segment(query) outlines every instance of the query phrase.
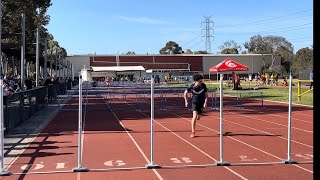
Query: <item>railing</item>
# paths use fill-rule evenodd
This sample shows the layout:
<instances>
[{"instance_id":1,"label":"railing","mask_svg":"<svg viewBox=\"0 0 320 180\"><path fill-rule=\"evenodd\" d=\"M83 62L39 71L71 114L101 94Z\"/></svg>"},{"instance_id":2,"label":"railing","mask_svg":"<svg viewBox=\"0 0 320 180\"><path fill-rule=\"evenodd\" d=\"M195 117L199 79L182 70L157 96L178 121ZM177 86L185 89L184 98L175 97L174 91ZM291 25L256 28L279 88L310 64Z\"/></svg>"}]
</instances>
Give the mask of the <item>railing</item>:
<instances>
[{"instance_id":1,"label":"railing","mask_svg":"<svg viewBox=\"0 0 320 180\"><path fill-rule=\"evenodd\" d=\"M302 93L301 90L302 92L301 87L301 83L305 83L308 82L313 83L313 80L298 80L298 102L301 102L301 99L302 95L303 95L313 90L314 89L310 87L310 89ZM310 85L311 87L311 84Z\"/></svg>"},{"instance_id":2,"label":"railing","mask_svg":"<svg viewBox=\"0 0 320 180\"><path fill-rule=\"evenodd\" d=\"M62 83L58 84L50 85L46 87L37 88L16 93L9 96L4 96L4 119L5 135L12 130L20 124L28 119L34 115L38 111L42 109L49 104L55 103L59 95L66 94L67 88L71 87L71 83Z\"/></svg>"}]
</instances>

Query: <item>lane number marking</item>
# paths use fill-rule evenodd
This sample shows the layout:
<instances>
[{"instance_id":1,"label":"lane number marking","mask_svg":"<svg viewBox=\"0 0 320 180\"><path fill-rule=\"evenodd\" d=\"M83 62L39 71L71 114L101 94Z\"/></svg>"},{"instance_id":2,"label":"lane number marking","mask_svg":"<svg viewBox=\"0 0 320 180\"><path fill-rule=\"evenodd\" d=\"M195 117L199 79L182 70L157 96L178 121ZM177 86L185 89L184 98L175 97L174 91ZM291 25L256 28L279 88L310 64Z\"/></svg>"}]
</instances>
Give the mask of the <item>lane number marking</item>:
<instances>
[{"instance_id":1,"label":"lane number marking","mask_svg":"<svg viewBox=\"0 0 320 180\"><path fill-rule=\"evenodd\" d=\"M104 164L104 165L109 166L123 166L127 164L125 163L121 160L109 160L111 161L106 161Z\"/></svg>"},{"instance_id":2,"label":"lane number marking","mask_svg":"<svg viewBox=\"0 0 320 180\"><path fill-rule=\"evenodd\" d=\"M191 163L192 162L190 158L186 157L182 157L178 158L170 158L170 160L174 163L180 164L183 163Z\"/></svg>"},{"instance_id":3,"label":"lane number marking","mask_svg":"<svg viewBox=\"0 0 320 180\"><path fill-rule=\"evenodd\" d=\"M250 159L247 157L249 156L243 155L238 156L240 157L241 161L257 161L257 159L256 158Z\"/></svg>"},{"instance_id":4,"label":"lane number marking","mask_svg":"<svg viewBox=\"0 0 320 180\"><path fill-rule=\"evenodd\" d=\"M313 159L313 155L311 154L295 154L296 157L298 157L308 160Z\"/></svg>"}]
</instances>

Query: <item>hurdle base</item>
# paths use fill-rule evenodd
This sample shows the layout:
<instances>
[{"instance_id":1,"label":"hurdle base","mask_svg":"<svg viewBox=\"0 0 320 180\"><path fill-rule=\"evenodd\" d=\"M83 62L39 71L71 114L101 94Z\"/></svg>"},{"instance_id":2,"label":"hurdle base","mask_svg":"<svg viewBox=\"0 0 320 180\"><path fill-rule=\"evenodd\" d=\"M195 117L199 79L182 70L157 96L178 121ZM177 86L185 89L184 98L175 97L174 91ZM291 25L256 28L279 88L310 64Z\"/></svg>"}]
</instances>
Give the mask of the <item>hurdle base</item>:
<instances>
[{"instance_id":1,"label":"hurdle base","mask_svg":"<svg viewBox=\"0 0 320 180\"><path fill-rule=\"evenodd\" d=\"M156 164L147 164L144 166L148 169L156 169L161 168L161 166Z\"/></svg>"},{"instance_id":2,"label":"hurdle base","mask_svg":"<svg viewBox=\"0 0 320 180\"><path fill-rule=\"evenodd\" d=\"M1 173L0 171L0 176L10 176L12 174L8 171L2 171Z\"/></svg>"},{"instance_id":3,"label":"hurdle base","mask_svg":"<svg viewBox=\"0 0 320 180\"><path fill-rule=\"evenodd\" d=\"M234 107L239 109L243 109L245 108L241 105L234 105Z\"/></svg>"},{"instance_id":4,"label":"hurdle base","mask_svg":"<svg viewBox=\"0 0 320 180\"><path fill-rule=\"evenodd\" d=\"M230 163L229 163L225 161L221 162L216 162L216 164L214 165L219 166L230 166Z\"/></svg>"},{"instance_id":5,"label":"hurdle base","mask_svg":"<svg viewBox=\"0 0 320 180\"><path fill-rule=\"evenodd\" d=\"M77 168L73 168L72 171L75 172L87 172L90 170L85 167L75 167Z\"/></svg>"},{"instance_id":6,"label":"hurdle base","mask_svg":"<svg viewBox=\"0 0 320 180\"><path fill-rule=\"evenodd\" d=\"M299 162L292 160L284 160L283 162L286 164L297 164Z\"/></svg>"}]
</instances>

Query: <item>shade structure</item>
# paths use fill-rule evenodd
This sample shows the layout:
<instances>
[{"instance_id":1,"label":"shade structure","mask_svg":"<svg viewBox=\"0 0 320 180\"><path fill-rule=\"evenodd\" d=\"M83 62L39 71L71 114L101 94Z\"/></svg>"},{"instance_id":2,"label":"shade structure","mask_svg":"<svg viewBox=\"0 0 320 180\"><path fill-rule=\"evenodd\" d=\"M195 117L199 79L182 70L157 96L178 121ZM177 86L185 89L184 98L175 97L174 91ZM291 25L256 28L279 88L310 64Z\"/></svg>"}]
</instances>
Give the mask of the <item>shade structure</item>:
<instances>
[{"instance_id":1,"label":"shade structure","mask_svg":"<svg viewBox=\"0 0 320 180\"><path fill-rule=\"evenodd\" d=\"M226 59L220 63L214 66L209 69L209 72L218 72L235 71L247 71L248 69L248 67L232 60L233 59L228 58Z\"/></svg>"},{"instance_id":2,"label":"shade structure","mask_svg":"<svg viewBox=\"0 0 320 180\"><path fill-rule=\"evenodd\" d=\"M108 66L106 67L92 67L92 70L95 72L99 72L114 71L112 72L117 71L145 71L145 68L142 66Z\"/></svg>"}]
</instances>

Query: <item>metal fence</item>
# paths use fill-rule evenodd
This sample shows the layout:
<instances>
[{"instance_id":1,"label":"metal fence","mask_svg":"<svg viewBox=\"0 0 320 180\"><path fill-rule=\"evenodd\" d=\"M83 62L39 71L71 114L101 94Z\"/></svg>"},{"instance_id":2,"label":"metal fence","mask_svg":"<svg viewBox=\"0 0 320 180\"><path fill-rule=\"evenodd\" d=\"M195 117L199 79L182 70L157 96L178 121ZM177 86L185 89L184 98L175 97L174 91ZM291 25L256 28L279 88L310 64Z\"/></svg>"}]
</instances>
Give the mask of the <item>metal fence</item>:
<instances>
[{"instance_id":1,"label":"metal fence","mask_svg":"<svg viewBox=\"0 0 320 180\"><path fill-rule=\"evenodd\" d=\"M71 88L71 83L62 83L60 84L56 84L45 87L37 88L16 93L9 96L4 96L4 120L5 134L6 134L25 121L34 115L38 111L42 109L49 104L55 103L59 95L66 94L67 88Z\"/></svg>"}]
</instances>

